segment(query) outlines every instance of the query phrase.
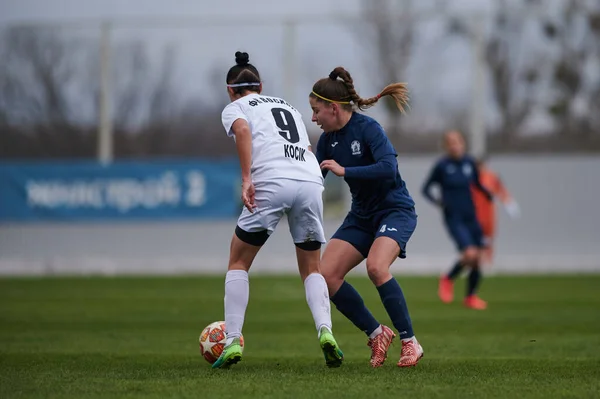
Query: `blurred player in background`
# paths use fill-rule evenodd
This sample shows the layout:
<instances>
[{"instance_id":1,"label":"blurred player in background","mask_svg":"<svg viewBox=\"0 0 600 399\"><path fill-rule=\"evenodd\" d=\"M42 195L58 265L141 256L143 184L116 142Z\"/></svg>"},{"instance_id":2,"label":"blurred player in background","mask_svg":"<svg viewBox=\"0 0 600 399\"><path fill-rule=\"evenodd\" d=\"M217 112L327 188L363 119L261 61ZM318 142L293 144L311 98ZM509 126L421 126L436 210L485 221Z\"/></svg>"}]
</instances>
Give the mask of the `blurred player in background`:
<instances>
[{"instance_id":1,"label":"blurred player in background","mask_svg":"<svg viewBox=\"0 0 600 399\"><path fill-rule=\"evenodd\" d=\"M343 355L332 334L332 326L327 285L319 270L321 245L325 242L323 223L323 178L317 161L310 148L310 142L300 113L283 99L261 95L262 85L258 70L250 63L248 53L236 52L236 65L229 69L226 79L227 89L231 102L222 112L222 121L227 134L234 138L240 160L242 180L242 198L244 206L231 242L229 263L225 283L225 323L227 339L225 348L212 368L226 368L242 359L240 339L249 297L248 271L255 257L283 216L287 215L291 235L295 244L299 270L305 286L306 298L317 328L320 345L328 367L340 367Z\"/></svg>"},{"instance_id":2,"label":"blurred player in background","mask_svg":"<svg viewBox=\"0 0 600 399\"><path fill-rule=\"evenodd\" d=\"M484 245L482 229L477 219L475 207L471 191L471 186L481 192L487 202L492 202L492 194L481 184L475 160L466 154L464 137L457 131L448 131L444 137L444 144L447 155L436 163L424 185L422 191L425 197L442 209L445 225L460 252L460 258L448 274L440 278L438 293L441 300L446 303L452 302L454 294L453 283L465 267L470 268L466 296L463 304L468 308L483 310L488 304L476 295L481 278L480 263ZM433 185L438 185L441 190L441 198L435 198L431 191Z\"/></svg>"},{"instance_id":3,"label":"blurred player in background","mask_svg":"<svg viewBox=\"0 0 600 399\"><path fill-rule=\"evenodd\" d=\"M493 247L496 228L496 209L494 201L489 201L485 194L472 185L471 190L476 210L477 218L482 228L484 240L484 248L482 254L482 265L491 265L493 261ZM477 167L481 184L484 187L496 198L503 204L506 211L511 218L517 218L520 214L520 210L518 205L506 188L497 174L488 167L485 158L479 158L477 161Z\"/></svg>"},{"instance_id":4,"label":"blurred player in background","mask_svg":"<svg viewBox=\"0 0 600 399\"><path fill-rule=\"evenodd\" d=\"M363 99L356 93L351 76L343 67L333 69L328 78L321 79L314 84L309 100L313 112L312 121L321 127L324 132L319 139L316 152L324 177L329 171L344 178L352 193L352 205L349 213L326 247L321 262L321 270L327 281L332 301L340 312L369 337L368 344L372 351L370 363L372 367L382 366L387 356L388 349L395 335L390 328L379 323L366 307L360 295L345 279L346 274L365 259L368 274L378 291L383 304L402 340L401 356L397 365L401 367L415 366L423 355L423 349L415 337L403 290L388 269L398 257L405 258L406 245L416 227L417 219L413 201L399 172L396 158L397 154L380 125L374 119L354 111L365 109L375 104L382 96L392 96L401 112L407 104L407 90L403 83L391 84L375 97Z\"/></svg>"}]
</instances>

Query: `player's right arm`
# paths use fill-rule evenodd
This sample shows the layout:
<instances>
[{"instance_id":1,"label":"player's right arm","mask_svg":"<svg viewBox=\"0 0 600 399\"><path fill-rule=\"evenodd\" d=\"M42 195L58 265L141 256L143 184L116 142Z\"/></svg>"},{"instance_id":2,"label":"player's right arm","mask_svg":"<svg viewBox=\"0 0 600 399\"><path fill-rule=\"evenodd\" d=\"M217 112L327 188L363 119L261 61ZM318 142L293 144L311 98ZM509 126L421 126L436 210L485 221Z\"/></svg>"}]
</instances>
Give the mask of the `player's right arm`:
<instances>
[{"instance_id":1,"label":"player's right arm","mask_svg":"<svg viewBox=\"0 0 600 399\"><path fill-rule=\"evenodd\" d=\"M443 206L442 199L440 198L435 198L432 192L432 188L434 184L441 185L441 168L438 162L433 168L430 173L422 188L422 193L427 200L434 204L439 206Z\"/></svg>"},{"instance_id":2,"label":"player's right arm","mask_svg":"<svg viewBox=\"0 0 600 399\"><path fill-rule=\"evenodd\" d=\"M252 161L252 134L247 117L239 105L234 102L226 106L222 114L222 123L229 137L234 137L239 158L242 178L242 200L247 209L251 212L256 208L255 199L255 190L252 181L251 171Z\"/></svg>"},{"instance_id":3,"label":"player's right arm","mask_svg":"<svg viewBox=\"0 0 600 399\"><path fill-rule=\"evenodd\" d=\"M506 211L511 218L518 218L520 215L520 208L518 204L514 199L505 186L499 176L495 175L496 185L496 194L501 201Z\"/></svg>"}]
</instances>

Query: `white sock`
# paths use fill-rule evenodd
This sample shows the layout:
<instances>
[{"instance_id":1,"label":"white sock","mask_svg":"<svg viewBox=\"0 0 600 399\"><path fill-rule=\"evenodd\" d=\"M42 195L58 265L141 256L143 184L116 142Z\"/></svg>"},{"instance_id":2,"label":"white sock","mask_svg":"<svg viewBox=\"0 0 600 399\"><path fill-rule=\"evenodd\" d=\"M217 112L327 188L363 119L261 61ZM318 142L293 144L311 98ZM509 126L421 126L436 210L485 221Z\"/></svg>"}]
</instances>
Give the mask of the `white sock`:
<instances>
[{"instance_id":1,"label":"white sock","mask_svg":"<svg viewBox=\"0 0 600 399\"><path fill-rule=\"evenodd\" d=\"M322 327L326 327L330 331L332 330L331 311L327 285L325 280L321 274L317 273L312 273L304 281L306 297L307 302L311 311L317 331L320 332Z\"/></svg>"},{"instance_id":2,"label":"white sock","mask_svg":"<svg viewBox=\"0 0 600 399\"><path fill-rule=\"evenodd\" d=\"M232 270L227 272L225 283L225 318L226 334L227 338L226 345L230 345L234 338L238 338L242 335L242 330L245 314L249 299L249 287L248 272L241 270Z\"/></svg>"},{"instance_id":3,"label":"white sock","mask_svg":"<svg viewBox=\"0 0 600 399\"><path fill-rule=\"evenodd\" d=\"M376 338L375 337L383 332L382 327L380 324L369 336L370 339Z\"/></svg>"},{"instance_id":4,"label":"white sock","mask_svg":"<svg viewBox=\"0 0 600 399\"><path fill-rule=\"evenodd\" d=\"M413 341L411 342L417 343L416 337L414 336L411 337L402 339L401 341L404 342L408 342Z\"/></svg>"}]
</instances>

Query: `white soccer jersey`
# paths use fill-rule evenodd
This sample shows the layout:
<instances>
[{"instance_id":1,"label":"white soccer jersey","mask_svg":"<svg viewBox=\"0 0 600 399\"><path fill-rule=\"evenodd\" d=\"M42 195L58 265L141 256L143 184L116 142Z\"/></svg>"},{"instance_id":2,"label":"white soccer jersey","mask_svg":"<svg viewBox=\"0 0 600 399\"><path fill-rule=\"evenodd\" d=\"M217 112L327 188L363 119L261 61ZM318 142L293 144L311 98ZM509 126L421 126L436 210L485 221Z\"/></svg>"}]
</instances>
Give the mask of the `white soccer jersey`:
<instances>
[{"instance_id":1,"label":"white soccer jersey","mask_svg":"<svg viewBox=\"0 0 600 399\"><path fill-rule=\"evenodd\" d=\"M231 127L237 119L242 119L248 122L252 135L252 161L251 170L253 182L263 182L274 179L282 178L314 182L323 184L322 174L316 157L309 149L310 143L306 129L299 112L283 99L256 94L252 94L243 97L227 105L222 112L222 122L228 135L235 137Z\"/></svg>"}]
</instances>

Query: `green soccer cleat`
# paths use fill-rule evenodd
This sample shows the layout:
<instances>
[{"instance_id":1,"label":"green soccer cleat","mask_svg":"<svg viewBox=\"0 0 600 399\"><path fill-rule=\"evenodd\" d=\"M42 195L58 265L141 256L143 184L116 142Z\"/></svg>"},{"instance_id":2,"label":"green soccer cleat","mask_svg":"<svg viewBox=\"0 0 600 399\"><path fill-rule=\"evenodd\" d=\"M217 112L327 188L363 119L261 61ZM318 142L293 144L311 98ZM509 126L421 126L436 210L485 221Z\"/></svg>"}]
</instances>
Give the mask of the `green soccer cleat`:
<instances>
[{"instance_id":1,"label":"green soccer cleat","mask_svg":"<svg viewBox=\"0 0 600 399\"><path fill-rule=\"evenodd\" d=\"M320 331L319 338L320 345L324 355L327 367L331 368L335 368L340 367L343 361L343 353L339 347L331 331L327 327L322 327Z\"/></svg>"},{"instance_id":2,"label":"green soccer cleat","mask_svg":"<svg viewBox=\"0 0 600 399\"><path fill-rule=\"evenodd\" d=\"M219 358L212 364L212 368L215 369L220 368L224 369L228 368L232 365L237 363L241 360L242 356L242 349L239 338L234 338L233 342L229 345L224 348Z\"/></svg>"}]
</instances>

